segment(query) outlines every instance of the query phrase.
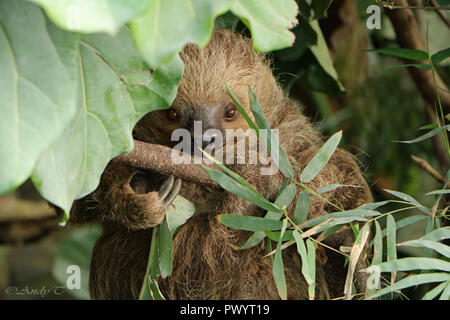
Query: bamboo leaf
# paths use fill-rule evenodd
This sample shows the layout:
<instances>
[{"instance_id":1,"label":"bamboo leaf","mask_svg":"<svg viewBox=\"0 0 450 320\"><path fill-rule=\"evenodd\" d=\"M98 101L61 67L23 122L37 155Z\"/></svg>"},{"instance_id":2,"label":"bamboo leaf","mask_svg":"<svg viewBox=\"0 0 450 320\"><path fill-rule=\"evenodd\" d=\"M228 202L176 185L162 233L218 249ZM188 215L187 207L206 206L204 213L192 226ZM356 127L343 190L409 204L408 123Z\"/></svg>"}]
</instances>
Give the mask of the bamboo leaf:
<instances>
[{"instance_id":1,"label":"bamboo leaf","mask_svg":"<svg viewBox=\"0 0 450 320\"><path fill-rule=\"evenodd\" d=\"M345 284L344 288L344 292L346 300L352 300L352 292L354 272L355 272L357 263L367 241L370 233L370 223L366 223L360 231L353 246L350 254L349 263Z\"/></svg>"},{"instance_id":2,"label":"bamboo leaf","mask_svg":"<svg viewBox=\"0 0 450 320\"><path fill-rule=\"evenodd\" d=\"M393 47L394 48L389 48L373 49L367 50L365 51L371 52L375 52L380 54L384 54L388 55L402 58L410 60L415 60L419 61L428 60L428 53L422 50L410 49L399 48Z\"/></svg>"},{"instance_id":3,"label":"bamboo leaf","mask_svg":"<svg viewBox=\"0 0 450 320\"><path fill-rule=\"evenodd\" d=\"M275 161L280 170L286 177L291 178L293 177L293 169L284 151L280 145L277 137L275 137L266 119L260 104L256 96L251 87L249 87L249 94L250 108L254 116L256 123L260 129L266 129L266 133L265 137L260 137L266 145L269 151L271 156Z\"/></svg>"},{"instance_id":4,"label":"bamboo leaf","mask_svg":"<svg viewBox=\"0 0 450 320\"><path fill-rule=\"evenodd\" d=\"M450 263L446 261L439 259L433 258L413 257L405 258L388 261L378 265L380 272L394 272L399 271L422 270L439 270L443 271L450 272Z\"/></svg>"},{"instance_id":5,"label":"bamboo leaf","mask_svg":"<svg viewBox=\"0 0 450 320\"><path fill-rule=\"evenodd\" d=\"M231 214L222 214L218 216L218 221L223 224L230 227L240 230L253 231L262 231L281 230L282 226L282 222L277 220L273 220L259 217L251 216L247 216Z\"/></svg>"},{"instance_id":6,"label":"bamboo leaf","mask_svg":"<svg viewBox=\"0 0 450 320\"><path fill-rule=\"evenodd\" d=\"M273 275L276 286L279 294L282 300L287 300L287 290L282 257L282 252L281 248L282 242L282 238L287 226L287 219L284 219L282 223L281 233L280 234L273 263Z\"/></svg>"},{"instance_id":7,"label":"bamboo leaf","mask_svg":"<svg viewBox=\"0 0 450 320\"><path fill-rule=\"evenodd\" d=\"M211 179L219 184L223 188L227 191L232 193L244 199L253 203L266 210L270 211L281 212L281 209L277 207L262 196L261 194L257 193L245 186L241 185L224 173L216 169L206 168L208 167L203 167L203 168Z\"/></svg>"},{"instance_id":8,"label":"bamboo leaf","mask_svg":"<svg viewBox=\"0 0 450 320\"><path fill-rule=\"evenodd\" d=\"M239 111L242 115L248 124L250 128L251 128L256 131L258 138L259 136L259 130L255 123L253 121L249 116L239 101L228 86L229 85L225 84L226 89L228 94L236 105Z\"/></svg>"},{"instance_id":9,"label":"bamboo leaf","mask_svg":"<svg viewBox=\"0 0 450 320\"><path fill-rule=\"evenodd\" d=\"M438 64L449 57L450 57L450 48L446 48L436 53L431 56L431 61L432 59L433 64Z\"/></svg>"},{"instance_id":10,"label":"bamboo leaf","mask_svg":"<svg viewBox=\"0 0 450 320\"><path fill-rule=\"evenodd\" d=\"M376 219L375 221L375 225L376 229L374 241L374 253L372 263L372 265L378 265L382 263L383 251L383 245L382 238L383 238L380 224Z\"/></svg>"},{"instance_id":11,"label":"bamboo leaf","mask_svg":"<svg viewBox=\"0 0 450 320\"><path fill-rule=\"evenodd\" d=\"M441 243L429 240L412 240L397 244L397 246L403 246L420 247L432 249L436 251L442 255L450 259L450 247Z\"/></svg>"},{"instance_id":12,"label":"bamboo leaf","mask_svg":"<svg viewBox=\"0 0 450 320\"><path fill-rule=\"evenodd\" d=\"M421 274L409 276L405 278L400 280L394 284L380 290L373 295L368 298L373 299L398 290L409 287L427 283L439 282L446 281L450 281L450 274L446 273L429 273L427 274Z\"/></svg>"},{"instance_id":13,"label":"bamboo leaf","mask_svg":"<svg viewBox=\"0 0 450 320\"><path fill-rule=\"evenodd\" d=\"M301 191L298 196L298 198L296 204L294 215L294 224L299 225L305 222L309 211L310 197L309 193L305 192L306 191Z\"/></svg>"},{"instance_id":14,"label":"bamboo leaf","mask_svg":"<svg viewBox=\"0 0 450 320\"><path fill-rule=\"evenodd\" d=\"M317 193L320 194L326 193L334 190L341 187L347 187L350 185L336 184L333 184L323 187L317 189Z\"/></svg>"},{"instance_id":15,"label":"bamboo leaf","mask_svg":"<svg viewBox=\"0 0 450 320\"><path fill-rule=\"evenodd\" d=\"M447 284L444 290L439 299L439 300L443 300L447 301L450 300L450 282L447 282Z\"/></svg>"},{"instance_id":16,"label":"bamboo leaf","mask_svg":"<svg viewBox=\"0 0 450 320\"><path fill-rule=\"evenodd\" d=\"M421 237L421 239L425 240L438 241L449 239L450 239L450 227L445 227L437 229L436 229L432 231Z\"/></svg>"},{"instance_id":17,"label":"bamboo leaf","mask_svg":"<svg viewBox=\"0 0 450 320\"><path fill-rule=\"evenodd\" d=\"M307 183L313 180L319 173L322 169L328 162L335 151L342 137L342 131L339 131L329 138L314 156L302 172L300 178L303 183Z\"/></svg>"},{"instance_id":18,"label":"bamboo leaf","mask_svg":"<svg viewBox=\"0 0 450 320\"><path fill-rule=\"evenodd\" d=\"M426 70L427 71L432 69L432 66L429 64L403 64L399 65L392 65L387 67L390 68L397 68L414 67L419 69Z\"/></svg>"},{"instance_id":19,"label":"bamboo leaf","mask_svg":"<svg viewBox=\"0 0 450 320\"><path fill-rule=\"evenodd\" d=\"M172 233L168 226L167 215L163 220L163 221L159 226L159 242L158 240L159 248L159 268L161 277L164 278L171 275L172 269L172 250L173 246Z\"/></svg>"},{"instance_id":20,"label":"bamboo leaf","mask_svg":"<svg viewBox=\"0 0 450 320\"><path fill-rule=\"evenodd\" d=\"M388 262L392 262L396 260L397 259L396 242L396 227L395 220L392 215L389 214L387 217L387 227L386 225L387 233L387 258ZM395 281L396 275L396 271L394 271L391 275L391 283L392 285Z\"/></svg>"},{"instance_id":21,"label":"bamboo leaf","mask_svg":"<svg viewBox=\"0 0 450 320\"><path fill-rule=\"evenodd\" d=\"M295 197L296 191L297 190L295 184L290 184L283 189L280 193L275 200L274 204L278 207L289 207ZM239 250L246 249L250 248L256 245L265 238L265 232L257 232L253 234L249 238L243 245L239 247ZM268 211L264 218L268 219L279 220L283 214L281 212Z\"/></svg>"},{"instance_id":22,"label":"bamboo leaf","mask_svg":"<svg viewBox=\"0 0 450 320\"><path fill-rule=\"evenodd\" d=\"M411 144L423 141L430 138L439 133L442 131L447 130L450 128L450 125L444 125L446 126L439 127L430 131L427 133L412 140L404 141L398 141L396 142Z\"/></svg>"},{"instance_id":23,"label":"bamboo leaf","mask_svg":"<svg viewBox=\"0 0 450 320\"><path fill-rule=\"evenodd\" d=\"M430 215L431 213L430 211L415 199L409 195L398 191L388 190L389 189L385 189L383 190L399 198L416 206L417 208L418 209L423 212Z\"/></svg>"},{"instance_id":24,"label":"bamboo leaf","mask_svg":"<svg viewBox=\"0 0 450 320\"><path fill-rule=\"evenodd\" d=\"M422 298L422 300L432 300L440 294L444 289L447 285L447 282L443 282L431 290L426 293Z\"/></svg>"},{"instance_id":25,"label":"bamboo leaf","mask_svg":"<svg viewBox=\"0 0 450 320\"><path fill-rule=\"evenodd\" d=\"M450 189L438 189L440 190L436 190L426 193L426 195L435 195L450 194Z\"/></svg>"}]
</instances>

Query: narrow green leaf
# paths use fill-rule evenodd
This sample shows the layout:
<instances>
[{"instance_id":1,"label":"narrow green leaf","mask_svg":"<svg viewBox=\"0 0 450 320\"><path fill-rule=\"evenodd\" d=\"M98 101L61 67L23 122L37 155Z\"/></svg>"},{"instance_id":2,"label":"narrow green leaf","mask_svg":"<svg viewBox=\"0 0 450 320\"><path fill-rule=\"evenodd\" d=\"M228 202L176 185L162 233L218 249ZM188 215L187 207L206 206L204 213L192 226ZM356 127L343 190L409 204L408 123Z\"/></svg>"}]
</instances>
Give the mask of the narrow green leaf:
<instances>
[{"instance_id":1,"label":"narrow green leaf","mask_svg":"<svg viewBox=\"0 0 450 320\"><path fill-rule=\"evenodd\" d=\"M387 215L387 228L386 226L387 232L387 255L388 261L393 261L397 259L396 242L396 224L395 220L391 214Z\"/></svg>"},{"instance_id":2,"label":"narrow green leaf","mask_svg":"<svg viewBox=\"0 0 450 320\"><path fill-rule=\"evenodd\" d=\"M346 300L352 300L352 292L354 272L355 272L357 263L367 241L370 233L370 224L366 223L360 231L353 246L350 254L349 263L344 289L344 293Z\"/></svg>"},{"instance_id":3,"label":"narrow green leaf","mask_svg":"<svg viewBox=\"0 0 450 320\"><path fill-rule=\"evenodd\" d=\"M279 295L282 300L287 300L287 290L283 264L281 247L282 243L282 238L287 226L287 219L284 219L282 223L281 233L280 234L273 263L273 275L274 279Z\"/></svg>"},{"instance_id":4,"label":"narrow green leaf","mask_svg":"<svg viewBox=\"0 0 450 320\"><path fill-rule=\"evenodd\" d=\"M153 299L151 300L165 300L165 299L161 292L158 284L156 279L151 279L150 277L149 282L149 287L150 293Z\"/></svg>"},{"instance_id":5,"label":"narrow green leaf","mask_svg":"<svg viewBox=\"0 0 450 320\"><path fill-rule=\"evenodd\" d=\"M443 271L450 272L450 262L445 261L440 259L433 258L413 257L405 258L393 260L382 263L378 265L380 272L393 272L400 271L423 270L438 270Z\"/></svg>"},{"instance_id":6,"label":"narrow green leaf","mask_svg":"<svg viewBox=\"0 0 450 320\"><path fill-rule=\"evenodd\" d=\"M316 32L317 36L317 44L310 47L310 49L320 66L327 75L332 78L339 88L340 92L345 92L344 88L339 80L338 75L335 68L334 69L333 61L330 54L330 50L328 48L327 44L317 20L310 21L311 28Z\"/></svg>"},{"instance_id":7,"label":"narrow green leaf","mask_svg":"<svg viewBox=\"0 0 450 320\"><path fill-rule=\"evenodd\" d=\"M259 136L259 130L255 123L253 121L242 106L238 99L236 97L228 86L226 82L225 85L228 94L236 105L239 111L242 115L248 124L250 128L251 128L256 131L258 138Z\"/></svg>"},{"instance_id":8,"label":"narrow green leaf","mask_svg":"<svg viewBox=\"0 0 450 320\"><path fill-rule=\"evenodd\" d=\"M432 249L436 251L442 255L450 259L450 247L441 243L429 240L412 240L397 244L397 246L403 246L420 247Z\"/></svg>"},{"instance_id":9,"label":"narrow green leaf","mask_svg":"<svg viewBox=\"0 0 450 320\"><path fill-rule=\"evenodd\" d=\"M291 178L293 177L293 169L284 151L280 145L277 137L275 137L266 119L261 106L256 96L251 87L249 87L249 94L250 108L254 116L256 123L260 129L266 129L266 134L263 138L260 131L260 139L262 139L269 151L271 156L275 161L280 170L286 177Z\"/></svg>"},{"instance_id":10,"label":"narrow green leaf","mask_svg":"<svg viewBox=\"0 0 450 320\"><path fill-rule=\"evenodd\" d=\"M280 236L280 232L276 231L275 232L271 231L264 231L264 234L270 239L274 241L278 241ZM286 231L283 236L282 241L288 241L293 239L293 230L286 230Z\"/></svg>"},{"instance_id":11,"label":"narrow green leaf","mask_svg":"<svg viewBox=\"0 0 450 320\"><path fill-rule=\"evenodd\" d=\"M448 49L444 49L436 53L431 56L431 61L432 59L433 64L438 64L449 57L450 57L450 48L446 48Z\"/></svg>"},{"instance_id":12,"label":"narrow green leaf","mask_svg":"<svg viewBox=\"0 0 450 320\"><path fill-rule=\"evenodd\" d=\"M438 189L440 190L436 190L426 193L426 195L433 195L446 194L450 194L450 189Z\"/></svg>"},{"instance_id":13,"label":"narrow green leaf","mask_svg":"<svg viewBox=\"0 0 450 320\"><path fill-rule=\"evenodd\" d=\"M172 270L172 233L169 229L167 220L167 216L163 220L163 221L159 226L159 242L158 240L159 248L159 267L160 273L162 278L165 278L171 274Z\"/></svg>"},{"instance_id":14,"label":"narrow green leaf","mask_svg":"<svg viewBox=\"0 0 450 320\"><path fill-rule=\"evenodd\" d=\"M252 234L243 245L239 247L239 250L242 250L250 248L255 246L263 240L266 236L266 235L263 231L259 231Z\"/></svg>"},{"instance_id":15,"label":"narrow green leaf","mask_svg":"<svg viewBox=\"0 0 450 320\"><path fill-rule=\"evenodd\" d=\"M383 190L401 199L414 205L421 211L429 215L431 214L430 210L428 209L420 203L415 199L409 195L398 191L388 190L389 189L385 189Z\"/></svg>"},{"instance_id":16,"label":"narrow green leaf","mask_svg":"<svg viewBox=\"0 0 450 320\"><path fill-rule=\"evenodd\" d=\"M432 300L440 294L444 289L447 285L447 282L443 282L431 290L426 293L422 298L422 300Z\"/></svg>"},{"instance_id":17,"label":"narrow green leaf","mask_svg":"<svg viewBox=\"0 0 450 320\"><path fill-rule=\"evenodd\" d=\"M426 70L427 71L432 69L432 66L429 64L403 64L399 65L391 65L386 68L397 68L414 67L419 69Z\"/></svg>"},{"instance_id":18,"label":"narrow green leaf","mask_svg":"<svg viewBox=\"0 0 450 320\"><path fill-rule=\"evenodd\" d=\"M432 231L421 237L421 239L425 240L438 241L449 239L450 239L450 227L444 227Z\"/></svg>"},{"instance_id":19,"label":"narrow green leaf","mask_svg":"<svg viewBox=\"0 0 450 320\"><path fill-rule=\"evenodd\" d=\"M309 211L310 197L309 193L305 192L306 191L301 191L298 196L298 197L294 214L294 224L299 225L305 222Z\"/></svg>"},{"instance_id":20,"label":"narrow green leaf","mask_svg":"<svg viewBox=\"0 0 450 320\"><path fill-rule=\"evenodd\" d=\"M374 242L374 252L373 256L372 265L378 265L382 263L383 253L383 247L381 226L377 220L375 220L375 229L376 227Z\"/></svg>"},{"instance_id":21,"label":"narrow green leaf","mask_svg":"<svg viewBox=\"0 0 450 320\"><path fill-rule=\"evenodd\" d=\"M333 213L315 218L308 220L300 226L303 228L309 228L317 225L323 222L328 219L333 218L342 218L347 217L362 218L367 217L376 216L380 215L380 213L376 211L370 210L360 209L356 209Z\"/></svg>"},{"instance_id":22,"label":"narrow green leaf","mask_svg":"<svg viewBox=\"0 0 450 320\"><path fill-rule=\"evenodd\" d=\"M399 48L393 47L394 48L389 48L373 49L367 50L365 51L371 52L375 52L380 54L384 54L388 55L402 58L410 60L415 60L419 61L428 60L428 53L424 51L420 50L410 49Z\"/></svg>"},{"instance_id":23,"label":"narrow green leaf","mask_svg":"<svg viewBox=\"0 0 450 320\"><path fill-rule=\"evenodd\" d=\"M312 280L308 285L308 295L310 300L314 300L315 299L316 275L316 247L312 240L308 239L307 238L306 243L308 251L308 264L309 268L310 276Z\"/></svg>"},{"instance_id":24,"label":"narrow green leaf","mask_svg":"<svg viewBox=\"0 0 450 320\"><path fill-rule=\"evenodd\" d=\"M278 207L289 207L295 197L297 188L294 184L290 184L283 189L280 193L275 200L274 204ZM239 250L246 249L250 248L256 245L265 238L264 232L257 232L253 234L249 238L243 245L239 247ZM283 214L282 212L278 212L268 211L265 216L266 219L279 220Z\"/></svg>"},{"instance_id":25,"label":"narrow green leaf","mask_svg":"<svg viewBox=\"0 0 450 320\"><path fill-rule=\"evenodd\" d=\"M427 133L412 140L404 141L398 141L396 142L411 144L423 141L430 138L439 133L442 131L446 130L448 131L450 127L450 125L444 125L446 126L439 127L430 131Z\"/></svg>"},{"instance_id":26,"label":"narrow green leaf","mask_svg":"<svg viewBox=\"0 0 450 320\"><path fill-rule=\"evenodd\" d=\"M303 183L307 183L312 181L319 173L322 169L328 162L335 151L342 137L342 131L339 131L327 140L307 165L302 172L300 178Z\"/></svg>"},{"instance_id":27,"label":"narrow green leaf","mask_svg":"<svg viewBox=\"0 0 450 320\"><path fill-rule=\"evenodd\" d=\"M214 163L223 171L229 176L239 183L240 184L252 191L253 193L258 194L261 196L259 192L256 188L247 181L237 174L228 168L226 166L216 159L211 155L203 150L202 149L203 154L210 160Z\"/></svg>"},{"instance_id":28,"label":"narrow green leaf","mask_svg":"<svg viewBox=\"0 0 450 320\"><path fill-rule=\"evenodd\" d=\"M373 299L398 290L409 287L427 283L439 282L446 281L450 281L450 274L446 273L429 273L427 274L421 274L409 276L405 278L400 280L394 284L380 290L373 295L368 298Z\"/></svg>"},{"instance_id":29,"label":"narrow green leaf","mask_svg":"<svg viewBox=\"0 0 450 320\"><path fill-rule=\"evenodd\" d=\"M450 282L447 282L447 284L444 290L439 299L439 300L443 300L446 301L450 300Z\"/></svg>"},{"instance_id":30,"label":"narrow green leaf","mask_svg":"<svg viewBox=\"0 0 450 320\"><path fill-rule=\"evenodd\" d=\"M151 242L147 264L143 283L140 292L139 296L139 300L154 300L152 295L150 291L150 278L156 278L159 273L158 256L158 239L159 227L157 226L152 229L152 235Z\"/></svg>"},{"instance_id":31,"label":"narrow green leaf","mask_svg":"<svg viewBox=\"0 0 450 320\"><path fill-rule=\"evenodd\" d=\"M321 194L329 192L342 187L349 187L349 185L337 184L331 184L324 187L318 188L317 191L318 194Z\"/></svg>"},{"instance_id":32,"label":"narrow green leaf","mask_svg":"<svg viewBox=\"0 0 450 320\"><path fill-rule=\"evenodd\" d=\"M295 239L297 250L301 258L302 264L302 273L308 285L313 285L315 281L315 277L312 276L312 270L310 270L310 266L308 256L308 252L303 239L298 231L299 230L293 230L293 235Z\"/></svg>"},{"instance_id":33,"label":"narrow green leaf","mask_svg":"<svg viewBox=\"0 0 450 320\"><path fill-rule=\"evenodd\" d=\"M251 202L268 211L281 212L280 208L277 207L266 199L261 195L254 192L248 188L238 183L234 180L224 173L216 169L206 168L208 167L203 167L203 168L211 179L219 184L223 188L227 191L232 193L246 200Z\"/></svg>"},{"instance_id":34,"label":"narrow green leaf","mask_svg":"<svg viewBox=\"0 0 450 320\"><path fill-rule=\"evenodd\" d=\"M396 221L396 226L397 230L399 230L409 225L423 220L428 218L427 216L421 215L415 215L399 220L400 221ZM387 229L386 228L382 230L382 236L385 237L387 233Z\"/></svg>"},{"instance_id":35,"label":"narrow green leaf","mask_svg":"<svg viewBox=\"0 0 450 320\"><path fill-rule=\"evenodd\" d=\"M267 231L276 230L281 230L282 225L281 221L252 216L247 216L231 214L222 214L218 216L218 221L223 224L230 227L240 230L253 231L262 231L269 230Z\"/></svg>"},{"instance_id":36,"label":"narrow green leaf","mask_svg":"<svg viewBox=\"0 0 450 320\"><path fill-rule=\"evenodd\" d=\"M377 202L365 204L359 207L359 209L372 210L374 210L380 207L385 205L386 204L390 202L388 201L380 201L382 202Z\"/></svg>"}]
</instances>

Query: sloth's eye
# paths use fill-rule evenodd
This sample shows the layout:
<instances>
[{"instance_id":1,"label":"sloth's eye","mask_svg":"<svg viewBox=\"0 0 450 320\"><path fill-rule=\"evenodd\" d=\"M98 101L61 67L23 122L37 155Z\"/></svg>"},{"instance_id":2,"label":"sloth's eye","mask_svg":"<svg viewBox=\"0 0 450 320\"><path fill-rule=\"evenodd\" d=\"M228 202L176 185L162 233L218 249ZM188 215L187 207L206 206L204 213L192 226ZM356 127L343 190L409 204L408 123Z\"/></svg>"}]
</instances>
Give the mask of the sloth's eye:
<instances>
[{"instance_id":1,"label":"sloth's eye","mask_svg":"<svg viewBox=\"0 0 450 320\"><path fill-rule=\"evenodd\" d=\"M179 114L178 113L175 109L171 107L171 108L168 109L168 118L172 120L175 120L179 118Z\"/></svg>"},{"instance_id":2,"label":"sloth's eye","mask_svg":"<svg viewBox=\"0 0 450 320\"><path fill-rule=\"evenodd\" d=\"M232 103L230 103L225 107L224 112L224 116L227 121L232 121L237 118L238 112L236 105Z\"/></svg>"}]
</instances>

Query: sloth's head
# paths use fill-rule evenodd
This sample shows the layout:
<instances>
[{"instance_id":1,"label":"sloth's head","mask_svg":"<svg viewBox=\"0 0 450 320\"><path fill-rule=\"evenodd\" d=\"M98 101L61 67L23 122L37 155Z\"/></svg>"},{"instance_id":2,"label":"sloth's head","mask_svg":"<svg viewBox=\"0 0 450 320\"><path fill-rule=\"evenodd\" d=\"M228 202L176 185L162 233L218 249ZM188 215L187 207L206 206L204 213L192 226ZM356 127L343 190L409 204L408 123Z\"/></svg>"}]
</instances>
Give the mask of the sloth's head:
<instances>
[{"instance_id":1,"label":"sloth's head","mask_svg":"<svg viewBox=\"0 0 450 320\"><path fill-rule=\"evenodd\" d=\"M250 116L248 93L250 85L258 98L266 114L271 112L283 98L283 93L272 74L269 63L264 54L253 51L250 39L229 30L216 30L207 46L200 50L194 45L187 45L180 54L185 66L185 71L175 100L169 109L151 112L138 123L135 129L135 138L142 140L167 145L173 147L177 142L171 141L172 132L176 129L182 128L188 130L194 137L194 130L200 122L205 144L213 140L218 132L225 133L225 129L247 129L248 125L227 92L225 85L226 83Z\"/></svg>"}]
</instances>

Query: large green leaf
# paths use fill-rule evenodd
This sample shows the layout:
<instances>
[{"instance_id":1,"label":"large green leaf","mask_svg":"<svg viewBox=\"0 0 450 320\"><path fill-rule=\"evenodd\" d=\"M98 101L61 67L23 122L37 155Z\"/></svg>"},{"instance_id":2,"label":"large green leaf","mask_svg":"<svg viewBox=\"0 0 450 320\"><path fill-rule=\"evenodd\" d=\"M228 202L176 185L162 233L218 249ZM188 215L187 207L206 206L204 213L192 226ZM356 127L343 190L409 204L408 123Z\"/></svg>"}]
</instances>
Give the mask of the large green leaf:
<instances>
[{"instance_id":1,"label":"large green leaf","mask_svg":"<svg viewBox=\"0 0 450 320\"><path fill-rule=\"evenodd\" d=\"M96 0L30 0L42 6L51 20L61 28L71 31L82 32L106 32L114 35L120 28L124 24L144 11L154 0L104 0L100 1Z\"/></svg>"},{"instance_id":2,"label":"large green leaf","mask_svg":"<svg viewBox=\"0 0 450 320\"><path fill-rule=\"evenodd\" d=\"M40 154L51 145L62 132L74 115L76 110L76 95L73 78L67 62L70 58L70 48L76 40L74 36L64 43L57 42L52 35L48 33L45 19L40 9L35 5L21 1L9 0L0 0L0 68L1 72L0 81L0 162L0 195L15 188L29 176Z\"/></svg>"},{"instance_id":3,"label":"large green leaf","mask_svg":"<svg viewBox=\"0 0 450 320\"><path fill-rule=\"evenodd\" d=\"M298 11L297 3L293 0L235 0L231 9L234 14L240 18L251 31L253 40L253 45L256 50L264 52L280 49L290 46L294 43L295 36L289 29L296 25L298 20L296 18Z\"/></svg>"},{"instance_id":4,"label":"large green leaf","mask_svg":"<svg viewBox=\"0 0 450 320\"><path fill-rule=\"evenodd\" d=\"M74 119L51 148L41 155L32 176L33 181L43 196L66 211L70 209L73 200L87 194L96 188L101 174L109 160L118 154L131 151L133 147L132 129L138 120L149 111L168 107L176 94L176 85L181 78L175 76L182 67L176 63L165 66L151 73L132 44L131 38L127 30L123 29L115 37L99 34L82 36L70 49L71 58L68 62L77 84L77 111ZM52 26L48 31L64 44L72 36Z\"/></svg>"},{"instance_id":5,"label":"large green leaf","mask_svg":"<svg viewBox=\"0 0 450 320\"><path fill-rule=\"evenodd\" d=\"M144 14L133 20L130 24L133 35L136 45L151 66L161 65L174 59L186 43L195 43L202 47L206 45L210 38L213 31L215 18L229 9L233 1L231 0L218 0L214 1L206 0L181 1L177 0L153 0L151 4Z\"/></svg>"}]
</instances>

